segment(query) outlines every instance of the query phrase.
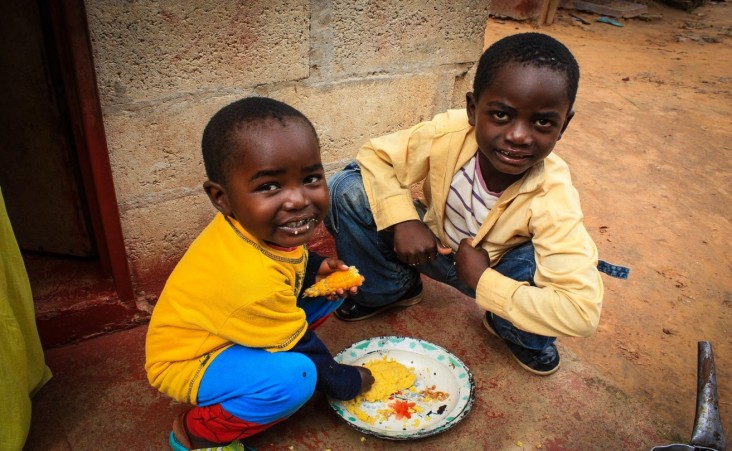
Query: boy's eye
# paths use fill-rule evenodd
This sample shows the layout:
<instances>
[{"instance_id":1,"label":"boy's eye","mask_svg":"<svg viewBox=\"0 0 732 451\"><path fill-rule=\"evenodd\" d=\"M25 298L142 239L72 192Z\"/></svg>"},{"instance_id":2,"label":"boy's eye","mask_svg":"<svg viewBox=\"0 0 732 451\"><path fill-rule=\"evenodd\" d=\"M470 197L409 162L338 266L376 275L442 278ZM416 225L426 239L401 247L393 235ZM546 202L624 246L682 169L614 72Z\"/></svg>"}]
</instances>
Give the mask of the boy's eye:
<instances>
[{"instance_id":1,"label":"boy's eye","mask_svg":"<svg viewBox=\"0 0 732 451\"><path fill-rule=\"evenodd\" d=\"M269 191L273 191L279 188L279 185L275 183L264 183L266 184L259 185L256 189L256 191L260 191L264 192Z\"/></svg>"},{"instance_id":2,"label":"boy's eye","mask_svg":"<svg viewBox=\"0 0 732 451\"><path fill-rule=\"evenodd\" d=\"M323 179L322 175L318 174L319 175L312 175L305 178L304 183L307 184L317 183Z\"/></svg>"},{"instance_id":3,"label":"boy's eye","mask_svg":"<svg viewBox=\"0 0 732 451\"><path fill-rule=\"evenodd\" d=\"M491 114L495 119L502 122L508 120L509 118L508 114L506 112L502 111L495 111L491 112Z\"/></svg>"},{"instance_id":4,"label":"boy's eye","mask_svg":"<svg viewBox=\"0 0 732 451\"><path fill-rule=\"evenodd\" d=\"M552 121L547 119L542 118L536 120L536 124L540 127L545 128L550 127L554 125Z\"/></svg>"}]
</instances>

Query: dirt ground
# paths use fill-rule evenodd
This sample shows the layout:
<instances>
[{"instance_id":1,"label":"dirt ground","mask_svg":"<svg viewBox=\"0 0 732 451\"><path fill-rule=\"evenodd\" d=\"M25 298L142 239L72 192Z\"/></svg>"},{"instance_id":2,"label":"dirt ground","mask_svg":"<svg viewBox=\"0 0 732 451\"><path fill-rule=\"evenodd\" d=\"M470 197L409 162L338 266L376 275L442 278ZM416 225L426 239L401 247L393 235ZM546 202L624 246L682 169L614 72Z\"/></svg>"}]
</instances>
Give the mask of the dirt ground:
<instances>
[{"instance_id":1,"label":"dirt ground","mask_svg":"<svg viewBox=\"0 0 732 451\"><path fill-rule=\"evenodd\" d=\"M598 367L629 394L648 403L649 407L677 428L680 441L689 439L695 416L698 340L711 341L715 358L721 416L728 437L732 436L732 245L732 151L732 2L717 2L687 12L650 2L648 14L661 16L652 20L624 19L622 28L595 21L599 16L560 8L558 22L538 29L530 23L493 18L487 24L486 43L516 32L538 30L565 42L580 62L581 76L575 118L555 151L569 162L583 203L587 226L605 260L632 268L628 281L606 278L606 296L598 332L590 339L565 339L560 341L587 362ZM583 17L590 25L577 21L571 14Z\"/></svg>"}]
</instances>

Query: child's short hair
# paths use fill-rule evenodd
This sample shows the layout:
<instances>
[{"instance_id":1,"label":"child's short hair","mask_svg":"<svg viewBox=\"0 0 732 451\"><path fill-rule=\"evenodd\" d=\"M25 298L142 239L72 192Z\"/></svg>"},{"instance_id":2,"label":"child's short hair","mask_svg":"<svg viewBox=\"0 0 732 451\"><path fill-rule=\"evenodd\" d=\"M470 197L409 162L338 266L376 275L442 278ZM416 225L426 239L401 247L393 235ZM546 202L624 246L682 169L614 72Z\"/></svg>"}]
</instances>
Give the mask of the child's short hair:
<instances>
[{"instance_id":1,"label":"child's short hair","mask_svg":"<svg viewBox=\"0 0 732 451\"><path fill-rule=\"evenodd\" d=\"M237 132L268 120L276 120L283 125L290 119L300 120L307 124L312 130L317 140L317 134L313 125L305 115L296 109L282 102L270 98L260 97L249 97L234 102L222 108L211 118L204 130L201 144L205 169L208 179L216 183L225 184L225 178L229 165L235 161L233 136Z\"/></svg>"},{"instance_id":2,"label":"child's short hair","mask_svg":"<svg viewBox=\"0 0 732 451\"><path fill-rule=\"evenodd\" d=\"M567 94L570 101L570 106L574 104L579 82L579 66L573 55L566 46L554 38L545 34L532 32L511 35L498 40L487 49L480 58L473 85L473 94L477 100L481 93L490 86L496 73L508 64L514 63L542 68L548 68L565 74L567 86Z\"/></svg>"}]
</instances>

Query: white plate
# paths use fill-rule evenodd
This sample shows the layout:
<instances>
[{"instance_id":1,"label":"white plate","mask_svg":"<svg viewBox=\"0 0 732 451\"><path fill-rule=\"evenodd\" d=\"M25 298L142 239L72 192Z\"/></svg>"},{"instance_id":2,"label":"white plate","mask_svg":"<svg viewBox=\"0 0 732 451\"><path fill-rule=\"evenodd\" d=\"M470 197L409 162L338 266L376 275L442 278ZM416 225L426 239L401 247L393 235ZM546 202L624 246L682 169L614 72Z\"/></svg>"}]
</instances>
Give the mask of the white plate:
<instances>
[{"instance_id":1,"label":"white plate","mask_svg":"<svg viewBox=\"0 0 732 451\"><path fill-rule=\"evenodd\" d=\"M397 420L394 414L385 420L378 420L373 424L369 424L359 419L352 412L348 411L343 401L329 399L330 404L334 411L352 427L364 433L391 440L406 440L426 437L440 433L454 426L468 414L474 401L475 389L472 375L466 366L456 356L439 346L420 339L395 336L384 336L367 339L353 344L336 355L335 359L338 363L357 365L386 356L412 369L417 377L415 384L416 391L404 391L396 397L414 403L422 410L411 414L411 418ZM380 409L385 409L392 401L385 402L363 402L360 409L376 419ZM426 400L420 391L434 386L435 391L445 392L449 395L444 401Z\"/></svg>"}]
</instances>

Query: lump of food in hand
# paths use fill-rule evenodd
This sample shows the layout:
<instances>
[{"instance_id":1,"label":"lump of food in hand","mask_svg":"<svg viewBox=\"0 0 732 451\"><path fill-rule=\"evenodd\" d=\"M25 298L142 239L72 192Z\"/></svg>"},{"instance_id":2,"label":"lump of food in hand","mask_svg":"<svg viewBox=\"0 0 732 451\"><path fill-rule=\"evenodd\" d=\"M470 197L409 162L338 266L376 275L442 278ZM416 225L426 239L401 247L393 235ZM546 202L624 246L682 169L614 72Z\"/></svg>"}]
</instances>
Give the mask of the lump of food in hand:
<instances>
[{"instance_id":1,"label":"lump of food in hand","mask_svg":"<svg viewBox=\"0 0 732 451\"><path fill-rule=\"evenodd\" d=\"M380 401L386 401L393 393L410 388L416 382L416 377L412 370L400 363L389 359L385 356L381 359L375 360L365 363L363 366L369 369L374 377L374 382L370 390L362 395L365 401L371 402Z\"/></svg>"},{"instance_id":2,"label":"lump of food in hand","mask_svg":"<svg viewBox=\"0 0 732 451\"><path fill-rule=\"evenodd\" d=\"M305 290L303 294L308 297L329 296L337 293L338 288L347 292L352 288L363 285L364 278L354 266L350 266L347 270L335 271L323 279L317 282Z\"/></svg>"},{"instance_id":3,"label":"lump of food in hand","mask_svg":"<svg viewBox=\"0 0 732 451\"><path fill-rule=\"evenodd\" d=\"M376 419L366 413L361 407L362 402L384 402L389 400L392 395L413 386L416 380L416 376L413 371L402 364L384 356L383 358L369 361L362 365L371 371L374 378L374 382L371 388L366 392L361 394L353 400L345 402L346 409L362 421L369 424L374 424Z\"/></svg>"}]
</instances>

